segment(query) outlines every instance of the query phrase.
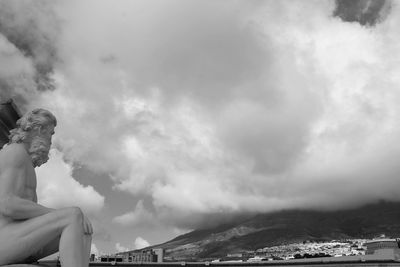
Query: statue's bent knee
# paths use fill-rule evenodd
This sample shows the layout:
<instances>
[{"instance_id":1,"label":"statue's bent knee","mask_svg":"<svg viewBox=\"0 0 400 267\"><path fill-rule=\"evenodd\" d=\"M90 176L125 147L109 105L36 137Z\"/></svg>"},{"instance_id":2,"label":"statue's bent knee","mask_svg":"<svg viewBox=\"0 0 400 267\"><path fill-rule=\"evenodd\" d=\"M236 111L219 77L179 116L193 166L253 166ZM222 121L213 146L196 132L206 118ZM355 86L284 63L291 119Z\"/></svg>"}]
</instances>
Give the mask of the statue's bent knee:
<instances>
[{"instance_id":1,"label":"statue's bent knee","mask_svg":"<svg viewBox=\"0 0 400 267\"><path fill-rule=\"evenodd\" d=\"M73 220L74 221L82 221L83 219L83 214L82 210L78 207L68 207L70 208L65 208L64 212L65 212L68 218Z\"/></svg>"}]
</instances>

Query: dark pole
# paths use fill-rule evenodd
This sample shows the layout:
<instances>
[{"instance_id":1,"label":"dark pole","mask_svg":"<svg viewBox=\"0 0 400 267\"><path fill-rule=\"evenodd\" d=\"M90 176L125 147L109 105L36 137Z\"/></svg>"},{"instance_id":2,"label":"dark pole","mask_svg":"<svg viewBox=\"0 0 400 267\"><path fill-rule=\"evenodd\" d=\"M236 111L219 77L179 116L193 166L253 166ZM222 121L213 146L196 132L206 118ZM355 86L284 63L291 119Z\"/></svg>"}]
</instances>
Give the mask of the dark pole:
<instances>
[{"instance_id":1,"label":"dark pole","mask_svg":"<svg viewBox=\"0 0 400 267\"><path fill-rule=\"evenodd\" d=\"M0 150L4 145L4 144L8 143L9 139L10 130L16 128L16 124L17 120L21 117L21 115L17 107L12 99L0 103Z\"/></svg>"}]
</instances>

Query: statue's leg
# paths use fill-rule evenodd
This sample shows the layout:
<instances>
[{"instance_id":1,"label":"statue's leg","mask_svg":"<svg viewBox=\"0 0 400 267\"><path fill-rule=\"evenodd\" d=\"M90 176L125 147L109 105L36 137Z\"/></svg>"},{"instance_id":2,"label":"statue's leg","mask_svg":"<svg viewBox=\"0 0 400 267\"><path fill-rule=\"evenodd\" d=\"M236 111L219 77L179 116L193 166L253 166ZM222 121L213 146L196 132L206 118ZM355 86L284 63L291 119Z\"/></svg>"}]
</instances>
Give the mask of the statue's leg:
<instances>
[{"instance_id":1,"label":"statue's leg","mask_svg":"<svg viewBox=\"0 0 400 267\"><path fill-rule=\"evenodd\" d=\"M64 267L88 267L83 263L89 255L84 255L83 246L83 215L79 208L66 208L64 209L56 210L47 214L24 221L9 224L1 229L0 234L0 240L6 240L9 242L0 242L0 265L20 262L37 253L52 241L60 236L60 257Z\"/></svg>"},{"instance_id":2,"label":"statue's leg","mask_svg":"<svg viewBox=\"0 0 400 267\"><path fill-rule=\"evenodd\" d=\"M89 264L90 255L91 249L92 236L90 235L84 235L83 239L84 255L88 255L86 256L88 257L84 258L84 266L88 266Z\"/></svg>"},{"instance_id":3,"label":"statue's leg","mask_svg":"<svg viewBox=\"0 0 400 267\"><path fill-rule=\"evenodd\" d=\"M58 252L59 250L60 236L59 236L48 244L35 254L30 256L28 261L26 262L31 263L36 262L41 259L51 255ZM92 236L90 235L83 235L83 247L84 255L87 255L87 257L84 257L84 266L88 266L89 264L89 259L91 248L91 244Z\"/></svg>"},{"instance_id":4,"label":"statue's leg","mask_svg":"<svg viewBox=\"0 0 400 267\"><path fill-rule=\"evenodd\" d=\"M59 251L60 236L57 237L57 238L53 240L38 251L34 254L30 256L29 257L25 262L26 263L32 263L36 262L41 259L56 253Z\"/></svg>"}]
</instances>

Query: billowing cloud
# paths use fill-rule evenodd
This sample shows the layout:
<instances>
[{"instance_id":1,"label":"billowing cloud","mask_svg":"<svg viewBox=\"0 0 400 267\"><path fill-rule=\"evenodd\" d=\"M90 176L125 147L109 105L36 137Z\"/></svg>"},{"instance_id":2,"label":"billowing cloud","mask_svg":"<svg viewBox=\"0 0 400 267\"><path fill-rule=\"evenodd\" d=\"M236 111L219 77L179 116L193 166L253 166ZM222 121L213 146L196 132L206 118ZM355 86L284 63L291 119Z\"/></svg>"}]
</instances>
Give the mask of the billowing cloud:
<instances>
[{"instance_id":1,"label":"billowing cloud","mask_svg":"<svg viewBox=\"0 0 400 267\"><path fill-rule=\"evenodd\" d=\"M150 246L149 242L141 237L137 237L134 242L134 247L135 249L139 249L144 248Z\"/></svg>"},{"instance_id":2,"label":"billowing cloud","mask_svg":"<svg viewBox=\"0 0 400 267\"><path fill-rule=\"evenodd\" d=\"M393 120L400 114L395 102L397 91L393 88L395 76L385 72L393 66L384 56L389 48L383 40L390 37L394 16L389 17L371 29L332 17L334 3L309 1L300 5L296 2L267 3L262 9L255 11L248 7L254 13L250 20L242 14L236 14L244 26L257 27L249 41L259 45L262 50L253 50L267 63L256 65L260 69L251 71L260 74L256 82L246 76L230 73L233 81L240 76L240 81L225 89L223 103L218 100L207 100L198 92L190 93L190 85L184 84L182 93L178 87L171 92L166 84L155 88L151 97L134 97L128 100L130 115L142 118L137 126L138 132L123 139L123 151L133 164L125 177L116 176L117 188L135 194L146 192L152 196L158 219L166 219L170 213L178 221L184 221L188 214L239 213L245 211L264 211L292 207L313 207L336 208L351 203L355 205L382 198L397 199L391 189L398 179L385 171L388 167L394 174L398 168L385 166L386 158L396 157L397 147L390 150L380 140L387 142L389 136L395 137L398 130ZM162 101L165 92L181 100L167 106ZM377 176L385 175L386 183L376 188L368 185L377 183ZM131 212L117 218L133 219L135 213ZM211 87L205 86L200 89L214 91ZM222 64L224 57L218 57L218 64ZM392 13L398 12L398 7L393 7ZM189 72L194 77L197 72Z\"/></svg>"},{"instance_id":3,"label":"billowing cloud","mask_svg":"<svg viewBox=\"0 0 400 267\"><path fill-rule=\"evenodd\" d=\"M115 248L117 252L122 252L129 251L130 249L123 246L119 243L116 243Z\"/></svg>"},{"instance_id":4,"label":"billowing cloud","mask_svg":"<svg viewBox=\"0 0 400 267\"><path fill-rule=\"evenodd\" d=\"M138 226L150 221L188 229L231 218L247 212L263 212L285 208L310 208L329 209L361 204L379 199L400 200L396 190L400 185L396 160L400 153L397 137L400 131L399 85L399 62L398 30L400 7L395 1L379 1L381 8L375 9L370 0L367 4L372 23L353 23L339 15L340 1L220 1L216 2L172 0L166 2L150 1L72 1L55 3L53 8L62 29L55 39L57 55L51 74L56 89L38 92L14 87L27 97L27 108L41 106L52 110L59 120L54 143L68 162L84 166L94 173L110 175L115 193L130 193L133 199L130 207L115 218L113 222L128 226ZM15 64L7 71L0 69L0 76L19 83L19 73L26 73L26 83L35 83L36 61L21 50L3 34L0 40L1 57ZM92 196L83 199L93 210L99 209L102 198L92 188L79 185L67 185ZM69 170L60 158L52 173L63 171L70 178Z\"/></svg>"},{"instance_id":5,"label":"billowing cloud","mask_svg":"<svg viewBox=\"0 0 400 267\"><path fill-rule=\"evenodd\" d=\"M38 188L37 190L39 203L50 207L57 208L76 206L80 207L85 211L91 213L97 213L104 207L104 197L94 190L93 186L83 186L72 177L72 167L63 160L63 154L56 149L52 149L50 153L50 158L48 162L37 169L38 183Z\"/></svg>"},{"instance_id":6,"label":"billowing cloud","mask_svg":"<svg viewBox=\"0 0 400 267\"><path fill-rule=\"evenodd\" d=\"M120 224L120 225L136 227L134 226L142 226L146 225L148 226L154 224L154 218L153 214L146 210L143 205L143 201L141 199L137 204L134 210L134 211L126 213L122 215L118 216L113 219L114 222Z\"/></svg>"}]
</instances>

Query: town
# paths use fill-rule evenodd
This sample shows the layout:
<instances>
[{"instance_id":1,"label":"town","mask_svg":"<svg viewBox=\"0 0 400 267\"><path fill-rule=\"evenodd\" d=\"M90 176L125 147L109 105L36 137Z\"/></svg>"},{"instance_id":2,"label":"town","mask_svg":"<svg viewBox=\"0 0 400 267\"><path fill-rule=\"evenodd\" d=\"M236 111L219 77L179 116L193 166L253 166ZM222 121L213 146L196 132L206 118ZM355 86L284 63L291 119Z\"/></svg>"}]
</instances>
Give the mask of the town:
<instances>
[{"instance_id":1,"label":"town","mask_svg":"<svg viewBox=\"0 0 400 267\"><path fill-rule=\"evenodd\" d=\"M321 258L340 258L340 260L349 259L359 256L363 256L381 258L382 256L391 258L398 256L400 251L399 246L399 240L388 238L381 236L382 237L371 239L351 239L324 241L320 241L306 240L300 243L295 243L277 246L260 248L253 251L246 251L228 254L224 257L216 259L199 259L199 261L214 263L252 262L273 261L286 261L302 259ZM130 262L134 263L167 262L177 262L174 259L167 256L162 248L147 249L130 251L117 253L113 255L104 255L97 257L93 254L90 261L94 262Z\"/></svg>"}]
</instances>

